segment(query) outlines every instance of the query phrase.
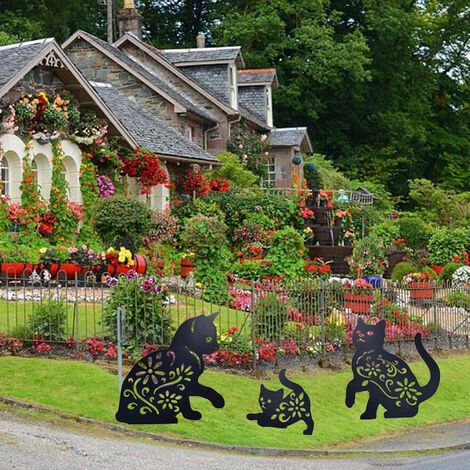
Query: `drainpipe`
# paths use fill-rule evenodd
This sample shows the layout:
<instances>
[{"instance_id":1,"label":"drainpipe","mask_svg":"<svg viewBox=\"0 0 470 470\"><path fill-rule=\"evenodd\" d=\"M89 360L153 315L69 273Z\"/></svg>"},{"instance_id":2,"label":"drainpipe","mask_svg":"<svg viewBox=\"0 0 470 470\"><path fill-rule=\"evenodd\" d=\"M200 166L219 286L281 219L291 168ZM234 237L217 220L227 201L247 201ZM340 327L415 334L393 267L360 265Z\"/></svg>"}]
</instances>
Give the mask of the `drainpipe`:
<instances>
[{"instance_id":1,"label":"drainpipe","mask_svg":"<svg viewBox=\"0 0 470 470\"><path fill-rule=\"evenodd\" d=\"M240 114L239 114L237 119L233 120L234 121L229 121L229 131L228 140L230 140L231 136L231 130L232 124L235 124L241 121L242 117Z\"/></svg>"},{"instance_id":2,"label":"drainpipe","mask_svg":"<svg viewBox=\"0 0 470 470\"><path fill-rule=\"evenodd\" d=\"M220 127L220 122L217 122L213 127L207 128L204 132L204 138L205 150L209 149L208 148L208 136L209 132L212 132L218 130Z\"/></svg>"}]
</instances>

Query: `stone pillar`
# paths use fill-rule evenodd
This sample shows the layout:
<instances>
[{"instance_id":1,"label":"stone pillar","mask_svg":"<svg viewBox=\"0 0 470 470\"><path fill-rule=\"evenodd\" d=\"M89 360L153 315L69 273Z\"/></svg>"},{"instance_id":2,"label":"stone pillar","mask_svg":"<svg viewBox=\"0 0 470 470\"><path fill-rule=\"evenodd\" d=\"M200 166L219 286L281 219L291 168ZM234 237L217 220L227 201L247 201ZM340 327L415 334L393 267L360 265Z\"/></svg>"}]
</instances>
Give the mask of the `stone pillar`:
<instances>
[{"instance_id":1,"label":"stone pillar","mask_svg":"<svg viewBox=\"0 0 470 470\"><path fill-rule=\"evenodd\" d=\"M135 7L134 0L125 0L124 5L122 10L118 11L116 15L118 20L119 32L120 37L127 33L131 33L140 39L142 39L143 18Z\"/></svg>"}]
</instances>

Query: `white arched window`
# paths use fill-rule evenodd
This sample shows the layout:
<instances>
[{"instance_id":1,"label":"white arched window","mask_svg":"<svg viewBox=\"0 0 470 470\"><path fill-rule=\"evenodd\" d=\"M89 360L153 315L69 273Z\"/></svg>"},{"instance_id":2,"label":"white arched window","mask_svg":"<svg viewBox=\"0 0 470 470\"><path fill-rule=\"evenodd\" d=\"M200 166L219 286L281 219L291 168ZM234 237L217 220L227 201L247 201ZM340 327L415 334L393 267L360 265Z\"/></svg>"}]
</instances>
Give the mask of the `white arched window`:
<instances>
[{"instance_id":1,"label":"white arched window","mask_svg":"<svg viewBox=\"0 0 470 470\"><path fill-rule=\"evenodd\" d=\"M9 195L10 191L10 185L9 180L10 176L9 171L9 167L7 159L3 156L0 161L0 176L2 184L1 187L1 193L4 195Z\"/></svg>"}]
</instances>

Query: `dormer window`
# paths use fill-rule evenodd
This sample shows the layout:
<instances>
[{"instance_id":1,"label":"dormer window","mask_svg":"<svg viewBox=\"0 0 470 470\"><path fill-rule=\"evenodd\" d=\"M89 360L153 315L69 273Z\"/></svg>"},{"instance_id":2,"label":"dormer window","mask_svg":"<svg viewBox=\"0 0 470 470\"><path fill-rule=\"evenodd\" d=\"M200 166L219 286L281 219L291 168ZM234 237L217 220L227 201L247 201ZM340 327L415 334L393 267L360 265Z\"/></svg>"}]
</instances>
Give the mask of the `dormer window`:
<instances>
[{"instance_id":1,"label":"dormer window","mask_svg":"<svg viewBox=\"0 0 470 470\"><path fill-rule=\"evenodd\" d=\"M265 90L266 94L266 122L268 126L273 127L273 119L272 98L272 90L270 86L267 86Z\"/></svg>"},{"instance_id":2,"label":"dormer window","mask_svg":"<svg viewBox=\"0 0 470 470\"><path fill-rule=\"evenodd\" d=\"M229 67L230 83L230 103L232 108L237 109L238 109L237 77L237 73L236 66L234 65L230 65Z\"/></svg>"}]
</instances>

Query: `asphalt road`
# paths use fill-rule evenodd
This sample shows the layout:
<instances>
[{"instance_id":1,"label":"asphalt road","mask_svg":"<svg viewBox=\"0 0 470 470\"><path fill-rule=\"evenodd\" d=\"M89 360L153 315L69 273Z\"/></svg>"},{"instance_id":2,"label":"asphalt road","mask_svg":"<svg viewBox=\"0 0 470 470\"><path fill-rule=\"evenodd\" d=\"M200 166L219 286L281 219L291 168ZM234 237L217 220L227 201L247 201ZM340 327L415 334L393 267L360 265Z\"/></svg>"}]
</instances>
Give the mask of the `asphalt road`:
<instances>
[{"instance_id":1,"label":"asphalt road","mask_svg":"<svg viewBox=\"0 0 470 470\"><path fill-rule=\"evenodd\" d=\"M24 415L19 415L3 410L0 413L0 470L8 470L95 470L159 469L170 470L357 470L448 470L470 470L470 451L440 454L423 457L392 457L387 459L374 457L346 458L316 458L312 459L288 458L256 457L210 451L184 447L169 446L147 441L130 439L117 433L106 432L81 426L64 427Z\"/></svg>"}]
</instances>

